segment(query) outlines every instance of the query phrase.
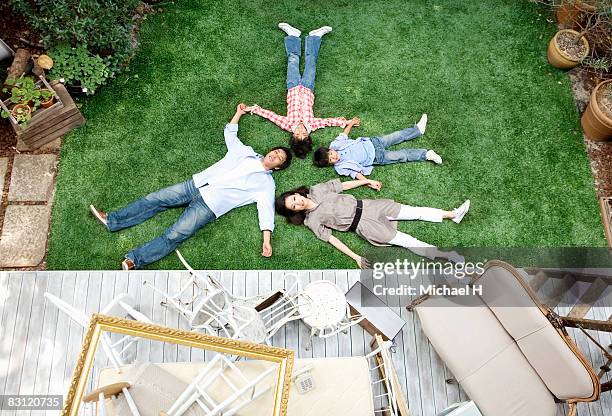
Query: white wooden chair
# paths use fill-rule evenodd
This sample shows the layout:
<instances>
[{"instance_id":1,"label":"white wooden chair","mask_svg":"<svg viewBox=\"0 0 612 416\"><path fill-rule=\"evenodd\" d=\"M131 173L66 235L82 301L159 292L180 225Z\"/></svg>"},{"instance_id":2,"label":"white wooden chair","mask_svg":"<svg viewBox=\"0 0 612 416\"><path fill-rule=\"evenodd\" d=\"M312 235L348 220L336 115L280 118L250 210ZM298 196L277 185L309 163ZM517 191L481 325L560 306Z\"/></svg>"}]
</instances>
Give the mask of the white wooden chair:
<instances>
[{"instance_id":1,"label":"white wooden chair","mask_svg":"<svg viewBox=\"0 0 612 416\"><path fill-rule=\"evenodd\" d=\"M192 406L198 405L204 412L204 416L233 416L248 404L258 399L272 389L275 384L266 378L279 370L273 365L261 372L254 378L247 377L230 358L222 354L217 354L198 374L170 408L167 412L161 412L160 415L175 416L181 416ZM221 399L213 399L214 392L218 395L221 388L220 382L226 392Z\"/></svg>"},{"instance_id":2,"label":"white wooden chair","mask_svg":"<svg viewBox=\"0 0 612 416\"><path fill-rule=\"evenodd\" d=\"M83 403L97 403L98 412L98 416L105 416L109 415L106 405L106 399L116 400L119 395L123 394L132 416L138 416L139 412L133 399L128 390L131 387L129 383L115 383L95 390L91 392L83 398Z\"/></svg>"},{"instance_id":3,"label":"white wooden chair","mask_svg":"<svg viewBox=\"0 0 612 416\"><path fill-rule=\"evenodd\" d=\"M300 314L303 316L303 321L311 330L310 339L306 349L310 348L310 344L313 337L329 338L341 332L345 332L352 326L362 321L364 317L360 315L352 315L344 293L335 283L327 280L321 280L312 282L305 287L302 293L302 299L308 299L308 303L301 303L299 309Z\"/></svg>"},{"instance_id":4,"label":"white wooden chair","mask_svg":"<svg viewBox=\"0 0 612 416\"><path fill-rule=\"evenodd\" d=\"M100 341L103 350L116 371L121 374L121 366L125 365L123 356L131 346L136 344L137 338L126 335L113 342L107 333L102 333ZM124 293L117 296L105 307L100 312L102 314L121 317L128 316L138 321L149 323L153 323L147 316L136 310L133 305L136 304L129 295ZM84 328L87 328L89 323L89 317L85 312L78 310L66 302L50 293L46 292L43 296L71 318L71 319ZM131 410L132 416L139 416L138 411L127 389L123 387L122 391L124 394ZM102 408L104 405L104 401L102 401Z\"/></svg>"},{"instance_id":5,"label":"white wooden chair","mask_svg":"<svg viewBox=\"0 0 612 416\"><path fill-rule=\"evenodd\" d=\"M242 297L234 295L212 276L202 276L189 265L177 249L178 257L191 275L186 284L175 294L170 294L159 289L148 282L143 283L165 298L161 305L174 307L182 316L186 318L191 328L227 338L241 339L259 343L268 342L277 331L289 321L301 319L305 316L299 310L310 301L302 291L296 275L288 275L284 278L295 277L295 281L288 285L289 289L251 297Z\"/></svg>"},{"instance_id":6,"label":"white wooden chair","mask_svg":"<svg viewBox=\"0 0 612 416\"><path fill-rule=\"evenodd\" d=\"M366 359L371 363L370 367L371 377L373 381L373 392L380 391L380 394L374 394L373 400L381 400L382 407L374 412L386 416L404 416L409 414L407 404L400 386L398 382L396 373L390 353L390 349L392 345L392 341L382 341L379 335L375 339L376 343L373 351L366 355Z\"/></svg>"}]
</instances>

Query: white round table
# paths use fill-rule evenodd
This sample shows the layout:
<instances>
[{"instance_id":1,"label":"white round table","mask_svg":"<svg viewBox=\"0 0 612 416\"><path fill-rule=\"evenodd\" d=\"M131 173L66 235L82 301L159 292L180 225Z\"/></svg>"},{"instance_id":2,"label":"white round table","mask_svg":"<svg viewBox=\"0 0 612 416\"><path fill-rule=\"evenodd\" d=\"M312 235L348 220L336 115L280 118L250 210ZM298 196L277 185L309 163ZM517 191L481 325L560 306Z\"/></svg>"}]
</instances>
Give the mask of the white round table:
<instances>
[{"instance_id":1,"label":"white round table","mask_svg":"<svg viewBox=\"0 0 612 416\"><path fill-rule=\"evenodd\" d=\"M299 313L303 316L302 321L313 329L323 330L326 328L332 328L336 327L346 319L347 313L347 305L346 298L342 290L335 283L325 280L321 280L310 283L303 289L303 293L309 301L303 301L298 305Z\"/></svg>"}]
</instances>

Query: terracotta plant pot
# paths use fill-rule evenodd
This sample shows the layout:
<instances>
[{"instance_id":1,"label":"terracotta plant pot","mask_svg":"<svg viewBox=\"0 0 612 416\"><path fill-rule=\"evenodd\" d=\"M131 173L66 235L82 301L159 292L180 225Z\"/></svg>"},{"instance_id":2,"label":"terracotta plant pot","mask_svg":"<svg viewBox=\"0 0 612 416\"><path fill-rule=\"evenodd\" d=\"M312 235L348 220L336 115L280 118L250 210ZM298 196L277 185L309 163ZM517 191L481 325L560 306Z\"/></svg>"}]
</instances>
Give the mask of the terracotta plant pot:
<instances>
[{"instance_id":1,"label":"terracotta plant pot","mask_svg":"<svg viewBox=\"0 0 612 416\"><path fill-rule=\"evenodd\" d=\"M570 28L574 29L578 28L580 23L584 20L586 14L597 11L595 7L579 0L574 0L572 1L565 1L555 10L555 16L558 23L564 28Z\"/></svg>"},{"instance_id":2,"label":"terracotta plant pot","mask_svg":"<svg viewBox=\"0 0 612 416\"><path fill-rule=\"evenodd\" d=\"M27 108L27 114L31 114L31 108L29 105L25 104L16 104L11 111L13 117L16 117L17 110L22 109L23 107L23 109Z\"/></svg>"},{"instance_id":3,"label":"terracotta plant pot","mask_svg":"<svg viewBox=\"0 0 612 416\"><path fill-rule=\"evenodd\" d=\"M581 124L587 138L598 141L607 140L612 138L612 120L601 108L597 96L598 91L604 86L612 82L612 79L599 83L592 93L589 102L589 104L581 119Z\"/></svg>"},{"instance_id":4,"label":"terracotta plant pot","mask_svg":"<svg viewBox=\"0 0 612 416\"><path fill-rule=\"evenodd\" d=\"M50 97L47 101L41 102L41 106L44 108L48 108L52 106L54 103L55 97L55 93L52 91L48 89L44 89L44 90L53 92L54 95Z\"/></svg>"},{"instance_id":5,"label":"terracotta plant pot","mask_svg":"<svg viewBox=\"0 0 612 416\"><path fill-rule=\"evenodd\" d=\"M549 43L547 55L549 63L555 67L562 69L568 69L573 68L580 64L583 59L589 54L589 44L586 38L582 37L580 40L585 47L585 51L580 57L576 58L571 57L561 50L558 45L557 40L560 34L566 33L570 33L577 37L581 33L570 29L565 29L558 31Z\"/></svg>"}]
</instances>

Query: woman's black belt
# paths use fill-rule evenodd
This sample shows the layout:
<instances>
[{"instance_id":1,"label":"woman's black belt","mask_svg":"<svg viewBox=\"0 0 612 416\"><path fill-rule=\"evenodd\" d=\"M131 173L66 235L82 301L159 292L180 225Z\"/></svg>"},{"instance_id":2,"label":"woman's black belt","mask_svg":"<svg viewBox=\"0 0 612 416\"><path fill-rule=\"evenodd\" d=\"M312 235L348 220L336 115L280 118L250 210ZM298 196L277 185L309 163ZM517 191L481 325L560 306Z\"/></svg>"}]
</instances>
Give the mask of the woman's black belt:
<instances>
[{"instance_id":1,"label":"woman's black belt","mask_svg":"<svg viewBox=\"0 0 612 416\"><path fill-rule=\"evenodd\" d=\"M361 200L357 200L357 205L354 217L352 222L348 230L352 232L355 232L360 221L362 215L363 207L363 201Z\"/></svg>"}]
</instances>

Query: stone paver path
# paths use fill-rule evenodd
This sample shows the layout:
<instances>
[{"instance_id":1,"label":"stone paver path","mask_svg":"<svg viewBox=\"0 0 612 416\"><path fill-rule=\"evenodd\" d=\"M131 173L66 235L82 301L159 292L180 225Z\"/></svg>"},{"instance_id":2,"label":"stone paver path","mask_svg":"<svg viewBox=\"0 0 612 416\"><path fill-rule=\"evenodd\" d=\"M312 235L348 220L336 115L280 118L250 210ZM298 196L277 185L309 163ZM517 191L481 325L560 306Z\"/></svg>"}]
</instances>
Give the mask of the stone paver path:
<instances>
[{"instance_id":1,"label":"stone paver path","mask_svg":"<svg viewBox=\"0 0 612 416\"><path fill-rule=\"evenodd\" d=\"M2 186L3 186L8 166L8 158L4 157L0 159L0 193L2 190Z\"/></svg>"},{"instance_id":2,"label":"stone paver path","mask_svg":"<svg viewBox=\"0 0 612 416\"><path fill-rule=\"evenodd\" d=\"M0 268L42 268L45 257L54 187L54 180L58 159L57 154L16 154L13 158L11 172L7 172L9 164L9 158L0 158L0 188L8 184L8 196L2 196L1 206L5 207L3 219L0 230Z\"/></svg>"},{"instance_id":3,"label":"stone paver path","mask_svg":"<svg viewBox=\"0 0 612 416\"><path fill-rule=\"evenodd\" d=\"M8 197L9 202L17 201L22 202L26 201L45 202L49 200L53 191L53 185L54 173L56 166L56 155L50 154L45 154L41 155L16 155L14 159Z\"/></svg>"}]
</instances>

